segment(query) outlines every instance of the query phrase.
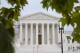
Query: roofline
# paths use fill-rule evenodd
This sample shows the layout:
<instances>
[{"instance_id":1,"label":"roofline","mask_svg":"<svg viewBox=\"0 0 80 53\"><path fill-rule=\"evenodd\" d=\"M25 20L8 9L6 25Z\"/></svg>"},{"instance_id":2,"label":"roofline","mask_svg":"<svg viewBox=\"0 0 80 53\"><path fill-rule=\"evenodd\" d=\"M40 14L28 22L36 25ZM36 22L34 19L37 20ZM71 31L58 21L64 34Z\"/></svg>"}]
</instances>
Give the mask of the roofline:
<instances>
[{"instance_id":1,"label":"roofline","mask_svg":"<svg viewBox=\"0 0 80 53\"><path fill-rule=\"evenodd\" d=\"M35 12L37 13L33 13L22 17L20 17L20 21L22 18L25 18L33 16L38 14L42 14L52 18L59 19L60 19L60 18L53 16L52 15L41 12Z\"/></svg>"}]
</instances>

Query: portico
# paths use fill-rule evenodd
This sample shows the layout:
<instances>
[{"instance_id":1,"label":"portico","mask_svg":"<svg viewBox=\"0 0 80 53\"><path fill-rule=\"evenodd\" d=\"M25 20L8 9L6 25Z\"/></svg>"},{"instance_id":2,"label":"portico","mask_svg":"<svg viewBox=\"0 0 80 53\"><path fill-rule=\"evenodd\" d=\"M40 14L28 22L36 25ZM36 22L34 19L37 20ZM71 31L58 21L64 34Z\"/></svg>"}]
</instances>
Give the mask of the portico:
<instances>
[{"instance_id":1,"label":"portico","mask_svg":"<svg viewBox=\"0 0 80 53\"><path fill-rule=\"evenodd\" d=\"M55 42L55 32L56 34L55 29L55 25L57 24L53 23L21 23L20 26L20 41L22 42L20 42L23 46L24 44L29 45L52 45L53 44L54 46ZM25 32L25 33L24 34L24 32Z\"/></svg>"},{"instance_id":2,"label":"portico","mask_svg":"<svg viewBox=\"0 0 80 53\"><path fill-rule=\"evenodd\" d=\"M15 48L17 48L15 53L61 53L61 43L60 39L61 41L61 36L58 30L59 28L58 29L58 24L59 18L57 18L53 16L51 16L47 14L40 12L36 13L35 13L24 17L19 20L19 26L18 24L19 28L18 26L19 30L18 32L19 36L18 35L19 38L17 42L16 41L17 44L16 45L17 47ZM63 41L64 53L68 53L69 51L67 50L71 50L69 49L75 47L70 45L73 43L68 43L67 40L66 36L71 36L71 33L73 32L67 31L68 32L64 31L63 37ZM74 52L69 52L72 53Z\"/></svg>"},{"instance_id":3,"label":"portico","mask_svg":"<svg viewBox=\"0 0 80 53\"><path fill-rule=\"evenodd\" d=\"M19 51L22 53L56 53L57 51L61 51L59 47L58 46L58 40L59 42L58 37L58 33L59 35L58 30L58 20L60 20L52 16L50 16L44 13L39 12L39 13L32 14L28 16L26 16L20 19L19 23L20 25L20 40L19 38L20 42L20 47ZM58 50L55 50L56 49Z\"/></svg>"}]
</instances>

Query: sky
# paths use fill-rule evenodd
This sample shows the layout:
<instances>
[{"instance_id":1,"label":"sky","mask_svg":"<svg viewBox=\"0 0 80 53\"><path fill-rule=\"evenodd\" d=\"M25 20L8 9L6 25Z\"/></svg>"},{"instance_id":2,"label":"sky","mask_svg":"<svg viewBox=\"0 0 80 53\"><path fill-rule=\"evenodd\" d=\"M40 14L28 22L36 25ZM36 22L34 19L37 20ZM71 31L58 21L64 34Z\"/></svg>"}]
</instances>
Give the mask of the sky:
<instances>
[{"instance_id":1,"label":"sky","mask_svg":"<svg viewBox=\"0 0 80 53\"><path fill-rule=\"evenodd\" d=\"M21 12L21 16L19 17L21 17L32 14L38 12L42 12L59 18L61 17L61 14L57 13L54 9L53 12L50 7L48 10L48 12L45 8L44 10L41 3L40 4L41 0L28 0L28 5L25 5L23 9L22 8L20 14ZM2 7L6 7L10 8L11 7L5 0L1 0L1 2L0 9ZM72 31L72 27L70 26L65 26L65 30L67 30ZM79 3L78 5L80 5ZM75 6L77 6L76 4Z\"/></svg>"},{"instance_id":2,"label":"sky","mask_svg":"<svg viewBox=\"0 0 80 53\"><path fill-rule=\"evenodd\" d=\"M61 15L56 12L54 11L56 10L53 11L49 8L48 12L45 8L44 10L41 3L40 4L41 0L34 0L36 1L32 0L28 0L28 6L27 4L21 12L22 17L23 16L25 11L25 15L28 14L30 14L38 12L43 12L57 17L61 17Z\"/></svg>"},{"instance_id":3,"label":"sky","mask_svg":"<svg viewBox=\"0 0 80 53\"><path fill-rule=\"evenodd\" d=\"M21 9L21 17L24 16L38 12L41 12L46 13L50 15L57 16L55 17L60 17L62 16L58 13L54 11L56 10L53 11L49 8L48 12L45 8L44 10L41 3L40 4L41 0L34 0L36 1L32 0L28 0L28 5L25 5L23 9ZM9 7L7 8L11 7L5 0L1 0L1 3L0 8L4 6L5 7Z\"/></svg>"}]
</instances>

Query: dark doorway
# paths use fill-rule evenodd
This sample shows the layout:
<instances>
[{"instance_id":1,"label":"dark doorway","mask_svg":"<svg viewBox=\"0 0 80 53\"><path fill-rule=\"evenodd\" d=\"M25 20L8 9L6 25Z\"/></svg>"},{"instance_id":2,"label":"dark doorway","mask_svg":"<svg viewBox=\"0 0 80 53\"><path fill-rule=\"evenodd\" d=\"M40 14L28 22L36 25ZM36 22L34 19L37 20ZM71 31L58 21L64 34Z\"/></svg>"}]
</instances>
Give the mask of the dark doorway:
<instances>
[{"instance_id":1,"label":"dark doorway","mask_svg":"<svg viewBox=\"0 0 80 53\"><path fill-rule=\"evenodd\" d=\"M38 44L41 45L42 43L42 36L40 35L38 35Z\"/></svg>"}]
</instances>

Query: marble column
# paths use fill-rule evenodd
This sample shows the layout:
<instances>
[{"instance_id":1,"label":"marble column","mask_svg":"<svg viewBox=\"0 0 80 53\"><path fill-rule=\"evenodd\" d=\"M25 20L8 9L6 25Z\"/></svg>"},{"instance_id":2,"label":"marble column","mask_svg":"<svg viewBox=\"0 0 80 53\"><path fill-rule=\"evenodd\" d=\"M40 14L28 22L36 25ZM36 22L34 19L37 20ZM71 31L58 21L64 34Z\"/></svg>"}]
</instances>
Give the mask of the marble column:
<instances>
[{"instance_id":1,"label":"marble column","mask_svg":"<svg viewBox=\"0 0 80 53\"><path fill-rule=\"evenodd\" d=\"M49 33L49 23L47 23L47 44L50 44Z\"/></svg>"},{"instance_id":2,"label":"marble column","mask_svg":"<svg viewBox=\"0 0 80 53\"><path fill-rule=\"evenodd\" d=\"M42 22L42 45L44 45L44 24Z\"/></svg>"},{"instance_id":3,"label":"marble column","mask_svg":"<svg viewBox=\"0 0 80 53\"><path fill-rule=\"evenodd\" d=\"M51 40L53 40L53 44L55 44L55 26L54 28L55 24L52 24L52 35L53 39Z\"/></svg>"},{"instance_id":4,"label":"marble column","mask_svg":"<svg viewBox=\"0 0 80 53\"><path fill-rule=\"evenodd\" d=\"M26 22L25 27L25 43L27 46L28 42L28 24Z\"/></svg>"},{"instance_id":5,"label":"marble column","mask_svg":"<svg viewBox=\"0 0 80 53\"><path fill-rule=\"evenodd\" d=\"M20 25L20 43L21 45L23 40L22 33L22 22Z\"/></svg>"},{"instance_id":6,"label":"marble column","mask_svg":"<svg viewBox=\"0 0 80 53\"><path fill-rule=\"evenodd\" d=\"M56 22L55 27L55 33L56 37L55 35L56 40L55 38L55 44L58 44L58 36L59 32L58 29L59 31L58 24Z\"/></svg>"},{"instance_id":7,"label":"marble column","mask_svg":"<svg viewBox=\"0 0 80 53\"><path fill-rule=\"evenodd\" d=\"M58 39L59 31L58 22L57 24L56 32L57 38L57 45L58 43Z\"/></svg>"},{"instance_id":8,"label":"marble column","mask_svg":"<svg viewBox=\"0 0 80 53\"><path fill-rule=\"evenodd\" d=\"M33 45L33 23L31 23L31 45Z\"/></svg>"},{"instance_id":9,"label":"marble column","mask_svg":"<svg viewBox=\"0 0 80 53\"><path fill-rule=\"evenodd\" d=\"M36 45L38 45L38 24L36 24Z\"/></svg>"}]
</instances>

